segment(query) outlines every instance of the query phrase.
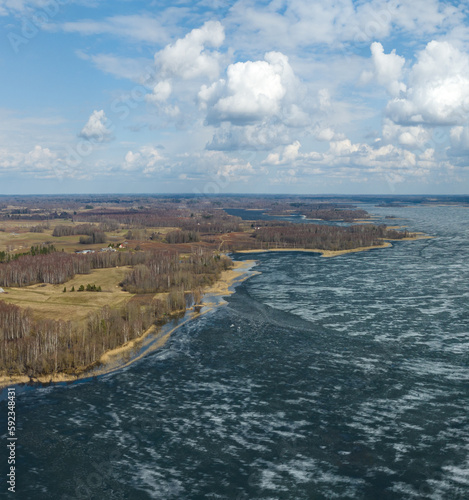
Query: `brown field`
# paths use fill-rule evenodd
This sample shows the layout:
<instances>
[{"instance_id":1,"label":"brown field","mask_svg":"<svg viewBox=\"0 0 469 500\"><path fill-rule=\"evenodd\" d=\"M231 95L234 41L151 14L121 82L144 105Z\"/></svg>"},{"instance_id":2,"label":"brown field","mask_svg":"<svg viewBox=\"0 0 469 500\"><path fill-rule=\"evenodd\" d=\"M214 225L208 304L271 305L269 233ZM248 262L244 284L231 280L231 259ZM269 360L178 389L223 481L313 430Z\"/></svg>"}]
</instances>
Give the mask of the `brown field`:
<instances>
[{"instance_id":1,"label":"brown field","mask_svg":"<svg viewBox=\"0 0 469 500\"><path fill-rule=\"evenodd\" d=\"M89 249L98 250L107 246L111 243L118 244L125 242L128 229L123 229L106 233L107 239L107 243L102 243L83 245L79 243L80 235L75 235L59 237L52 237L53 228L59 225L72 225L71 221L55 221L50 223L50 228L45 229L43 233L37 233L29 232L30 227L41 225L47 222L34 220L32 221L4 221L0 222L0 228L5 230L0 232L0 251L5 251L17 253L21 253L30 250L31 246L43 244L53 244L59 251L63 250L68 253L73 253L78 250L82 250ZM159 233L163 236L169 232L178 229L173 227L157 227L153 228L146 228L146 233L150 236L153 232ZM152 245L151 240L145 240L146 244ZM135 244L142 243L144 241L135 241ZM164 243L160 243L158 247L166 245ZM132 247L136 245L129 245Z\"/></svg>"},{"instance_id":2,"label":"brown field","mask_svg":"<svg viewBox=\"0 0 469 500\"><path fill-rule=\"evenodd\" d=\"M45 319L82 320L91 312L99 309L107 305L114 307L122 304L132 298L133 294L123 291L118 285L131 267L123 267L93 270L90 274L78 275L64 284L59 285L43 284L38 284L22 288L5 288L5 293L0 294L0 300L26 308L31 308L36 318ZM78 287L83 284L85 288L88 283L101 287L103 292L78 292ZM73 285L75 289L75 293L70 291ZM68 291L63 293L64 285Z\"/></svg>"}]
</instances>

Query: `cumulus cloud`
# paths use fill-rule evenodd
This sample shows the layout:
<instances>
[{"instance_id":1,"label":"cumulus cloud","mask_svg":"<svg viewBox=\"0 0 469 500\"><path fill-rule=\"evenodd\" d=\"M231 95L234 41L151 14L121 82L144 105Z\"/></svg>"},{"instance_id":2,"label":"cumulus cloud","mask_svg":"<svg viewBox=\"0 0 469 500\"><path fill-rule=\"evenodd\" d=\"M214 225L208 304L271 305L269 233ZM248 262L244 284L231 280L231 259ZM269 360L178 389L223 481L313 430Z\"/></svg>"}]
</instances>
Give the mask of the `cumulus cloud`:
<instances>
[{"instance_id":1,"label":"cumulus cloud","mask_svg":"<svg viewBox=\"0 0 469 500\"><path fill-rule=\"evenodd\" d=\"M122 167L123 171L141 171L146 176L164 169L164 165L162 161L164 158L157 149L151 146L145 146L136 152L128 151L125 157Z\"/></svg>"},{"instance_id":2,"label":"cumulus cloud","mask_svg":"<svg viewBox=\"0 0 469 500\"><path fill-rule=\"evenodd\" d=\"M431 41L418 55L416 64L411 69L407 91L403 97L396 98L389 102L386 111L388 116L396 123L403 125L461 125L466 121L469 115L469 56L448 42Z\"/></svg>"},{"instance_id":3,"label":"cumulus cloud","mask_svg":"<svg viewBox=\"0 0 469 500\"><path fill-rule=\"evenodd\" d=\"M390 144L386 145L377 144L355 143L346 137L345 139L331 141L328 150L322 153L313 151L304 153L300 151L301 145L299 140L285 147L278 153L270 153L262 163L270 168L280 169L278 179L299 179L303 176L318 175L325 175L330 178L338 178L344 180L362 181L372 177L384 179L390 183L402 182L408 179L419 179L419 181L426 179L429 174L448 165L436 158L434 149L428 148L417 153Z\"/></svg>"},{"instance_id":4,"label":"cumulus cloud","mask_svg":"<svg viewBox=\"0 0 469 500\"><path fill-rule=\"evenodd\" d=\"M49 148L38 145L36 145L33 149L25 153L17 151L10 151L6 148L0 149L0 169L4 169L8 171L15 171L26 174L29 173L33 173L37 176L42 177L46 176L50 174L58 157L57 153L53 152Z\"/></svg>"},{"instance_id":5,"label":"cumulus cloud","mask_svg":"<svg viewBox=\"0 0 469 500\"><path fill-rule=\"evenodd\" d=\"M382 44L378 42L374 42L371 46L372 59L373 65L373 71L364 72L361 78L364 83L374 79L381 85L384 86L391 96L398 97L400 93L406 91L406 85L401 81L402 77L402 71L405 64L405 58L397 55L395 49L389 54L385 54Z\"/></svg>"},{"instance_id":6,"label":"cumulus cloud","mask_svg":"<svg viewBox=\"0 0 469 500\"><path fill-rule=\"evenodd\" d=\"M260 150L291 142L290 129L307 126L311 119L301 106L303 88L288 61L288 57L279 52L267 52L262 60L239 62L228 66L225 78L221 79L209 86L203 85L198 95L200 108L206 112L206 124L217 127L212 140L206 148L214 150L250 149Z\"/></svg>"},{"instance_id":7,"label":"cumulus cloud","mask_svg":"<svg viewBox=\"0 0 469 500\"><path fill-rule=\"evenodd\" d=\"M271 149L277 146L291 142L290 133L289 129L284 124L276 122L264 121L257 124L240 126L224 123L219 126L213 136L212 140L205 146L209 150L227 151L241 149L258 151Z\"/></svg>"},{"instance_id":8,"label":"cumulus cloud","mask_svg":"<svg viewBox=\"0 0 469 500\"><path fill-rule=\"evenodd\" d=\"M163 49L155 54L155 62L162 76L167 78L174 77L182 78L186 80L198 78L202 76L208 77L212 79L219 75L220 54L216 51L209 50L210 47L215 48L219 48L225 39L224 29L220 22L216 21L208 21L200 28L194 29L183 38L178 40L173 44L168 45Z\"/></svg>"},{"instance_id":9,"label":"cumulus cloud","mask_svg":"<svg viewBox=\"0 0 469 500\"><path fill-rule=\"evenodd\" d=\"M208 110L207 121L212 124L223 122L230 122L234 124L248 124L258 122L279 115L285 111L284 106L291 98L286 99L288 91L293 91L296 81L293 71L288 61L288 57L278 52L270 52L265 55L264 61L254 61L240 62L230 65L227 70L227 78L214 83L209 87L203 85L199 93L199 98L202 108Z\"/></svg>"},{"instance_id":10,"label":"cumulus cloud","mask_svg":"<svg viewBox=\"0 0 469 500\"><path fill-rule=\"evenodd\" d=\"M203 151L181 155L179 164L174 171L180 171L180 178L184 177L185 180L200 181L208 182L205 186L204 192L210 193L212 189L221 190L225 189L229 191L229 187L231 183L240 181L245 182L249 180L253 175L266 171L262 168L254 169L250 161L236 156L232 156L220 151Z\"/></svg>"},{"instance_id":11,"label":"cumulus cloud","mask_svg":"<svg viewBox=\"0 0 469 500\"><path fill-rule=\"evenodd\" d=\"M52 163L57 157L56 153L51 152L50 148L44 148L38 145L36 145L33 150L26 154L24 160L24 164L35 169L47 169L51 167Z\"/></svg>"},{"instance_id":12,"label":"cumulus cloud","mask_svg":"<svg viewBox=\"0 0 469 500\"><path fill-rule=\"evenodd\" d=\"M91 141L100 143L103 142L109 142L112 138L112 131L108 128L107 119L103 110L98 111L94 110L86 124L80 133L79 136L84 139Z\"/></svg>"},{"instance_id":13,"label":"cumulus cloud","mask_svg":"<svg viewBox=\"0 0 469 500\"><path fill-rule=\"evenodd\" d=\"M425 144L431 140L431 130L430 130L422 125L410 126L403 126L395 123L388 119L385 119L383 125L383 139L385 143L396 143L404 147L413 148L422 148Z\"/></svg>"},{"instance_id":14,"label":"cumulus cloud","mask_svg":"<svg viewBox=\"0 0 469 500\"><path fill-rule=\"evenodd\" d=\"M172 88L171 84L168 80L164 80L157 83L154 87L152 93L147 95L146 98L147 102L160 103L165 102L170 96L172 92Z\"/></svg>"},{"instance_id":15,"label":"cumulus cloud","mask_svg":"<svg viewBox=\"0 0 469 500\"><path fill-rule=\"evenodd\" d=\"M445 162L439 161L435 156L435 152L432 148L428 148L419 153L412 152L404 148L398 147L392 144L384 145L377 144L373 146L365 143L353 143L348 139L331 142L329 151L325 155L325 164L342 168L342 173L347 177L347 170L352 169L362 177L367 176L376 176L384 178L389 184L395 184L411 179L417 179L421 182L425 182L431 173L446 166Z\"/></svg>"},{"instance_id":16,"label":"cumulus cloud","mask_svg":"<svg viewBox=\"0 0 469 500\"><path fill-rule=\"evenodd\" d=\"M340 140L345 138L343 134L335 132L331 127L316 126L313 133L315 138L319 141L324 141L329 142L333 140Z\"/></svg>"},{"instance_id":17,"label":"cumulus cloud","mask_svg":"<svg viewBox=\"0 0 469 500\"><path fill-rule=\"evenodd\" d=\"M291 166L295 164L302 163L316 162L324 160L324 154L315 152L307 153L301 153L299 152L301 145L300 141L296 141L284 147L282 153L270 153L262 163L266 165L272 165L276 166L283 165L287 165Z\"/></svg>"}]
</instances>

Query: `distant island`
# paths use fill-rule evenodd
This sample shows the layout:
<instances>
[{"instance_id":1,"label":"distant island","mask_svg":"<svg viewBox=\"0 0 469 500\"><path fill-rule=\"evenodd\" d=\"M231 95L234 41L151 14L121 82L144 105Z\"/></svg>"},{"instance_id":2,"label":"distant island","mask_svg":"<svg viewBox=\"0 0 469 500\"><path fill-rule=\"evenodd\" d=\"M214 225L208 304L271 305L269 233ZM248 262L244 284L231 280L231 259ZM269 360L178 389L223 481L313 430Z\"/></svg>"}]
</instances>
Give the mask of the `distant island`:
<instances>
[{"instance_id":1,"label":"distant island","mask_svg":"<svg viewBox=\"0 0 469 500\"><path fill-rule=\"evenodd\" d=\"M132 345L147 332L190 310L200 310L204 294L234 266L227 254L248 251L313 251L328 256L389 246L389 241L423 238L421 233L410 233L404 228L375 224L368 212L347 201L296 197L110 196L0 197L0 375L3 386L11 380L67 380L82 376L100 364L108 353L125 345ZM252 221L231 215L224 210L237 209L251 210ZM270 220L257 219L259 211L270 213ZM301 216L296 222L284 219L292 216ZM337 220L347 225L333 225ZM310 220L321 219L322 225Z\"/></svg>"}]
</instances>

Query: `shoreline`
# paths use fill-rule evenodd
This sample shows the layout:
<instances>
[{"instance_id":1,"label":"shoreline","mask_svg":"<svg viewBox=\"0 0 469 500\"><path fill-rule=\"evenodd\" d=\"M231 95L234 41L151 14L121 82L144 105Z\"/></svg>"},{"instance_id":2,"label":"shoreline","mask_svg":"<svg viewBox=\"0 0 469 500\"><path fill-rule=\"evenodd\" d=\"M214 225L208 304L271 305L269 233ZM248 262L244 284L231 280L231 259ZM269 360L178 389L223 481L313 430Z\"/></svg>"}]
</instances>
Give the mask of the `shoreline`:
<instances>
[{"instance_id":1,"label":"shoreline","mask_svg":"<svg viewBox=\"0 0 469 500\"><path fill-rule=\"evenodd\" d=\"M412 233L414 236L398 239L386 238L383 239L383 244L381 245L362 247L358 247L351 249L333 251L331 250L300 248L285 248L263 249L258 249L240 250L232 253L246 254L255 253L280 252L301 252L320 253L321 257L330 258L346 254L386 248L392 247L391 241L412 241L435 238L420 232Z\"/></svg>"},{"instance_id":2,"label":"shoreline","mask_svg":"<svg viewBox=\"0 0 469 500\"><path fill-rule=\"evenodd\" d=\"M164 346L171 336L173 332L188 322L211 311L216 307L224 303L220 298L234 293L234 286L259 273L251 270L255 263L254 259L246 261L234 261L231 269L221 272L220 278L213 284L204 289L201 312L196 312L193 307L186 310L180 323L176 317L160 327L153 324L140 336L112 350L106 351L93 367L84 368L82 372L75 375L70 375L62 373L31 377L26 375L0 376L0 391L13 385L30 384L70 383L116 372L132 364L148 354ZM137 349L139 350L132 357L132 352ZM174 320L178 324L173 324ZM131 359L126 359L128 355Z\"/></svg>"},{"instance_id":3,"label":"shoreline","mask_svg":"<svg viewBox=\"0 0 469 500\"><path fill-rule=\"evenodd\" d=\"M109 374L124 368L137 361L146 355L164 346L171 336L173 332L188 322L210 311L224 303L220 298L234 293L233 287L252 276L259 273L251 270L255 263L254 259L244 261L233 261L233 268L221 272L220 278L213 284L205 288L202 303L195 306L201 306L201 312L196 312L194 306L186 310L183 317L183 321L173 325L177 318L171 320L160 327L153 324L140 336L110 351L106 351L96 363L76 374L71 375L62 373L30 377L26 375L15 375L10 377L6 375L0 375L0 392L11 385L33 384L69 383ZM249 254L273 252L293 252L318 253L325 258L330 258L346 254L393 247L391 241L410 241L435 238L420 232L416 232L410 237L399 239L384 239L382 245L363 247L336 251L319 249L299 248L253 249L231 252L235 254ZM139 350L132 357L132 351ZM126 359L129 355L131 359Z\"/></svg>"},{"instance_id":4,"label":"shoreline","mask_svg":"<svg viewBox=\"0 0 469 500\"><path fill-rule=\"evenodd\" d=\"M252 253L282 252L296 252L315 253L319 253L323 257L328 258L338 256L345 254L352 253L367 251L375 249L380 249L392 247L392 244L386 240L382 245L374 246L363 247L359 247L352 249L340 250L336 251L319 249L299 248L287 248L265 249L261 249L241 250L233 253L247 254Z\"/></svg>"}]
</instances>

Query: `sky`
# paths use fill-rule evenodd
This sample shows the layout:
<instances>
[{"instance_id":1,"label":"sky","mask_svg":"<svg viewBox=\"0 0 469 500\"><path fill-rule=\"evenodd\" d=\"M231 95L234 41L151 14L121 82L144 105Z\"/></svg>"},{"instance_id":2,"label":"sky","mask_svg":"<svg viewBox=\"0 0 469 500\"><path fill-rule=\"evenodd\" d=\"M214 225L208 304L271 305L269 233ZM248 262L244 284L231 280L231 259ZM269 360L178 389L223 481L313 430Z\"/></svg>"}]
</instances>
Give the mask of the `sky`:
<instances>
[{"instance_id":1,"label":"sky","mask_svg":"<svg viewBox=\"0 0 469 500\"><path fill-rule=\"evenodd\" d=\"M183 193L206 194L241 193L329 194L469 194L469 5L467 1L411 0L238 0L164 1L112 0L0 0L0 194L119 193Z\"/></svg>"}]
</instances>

